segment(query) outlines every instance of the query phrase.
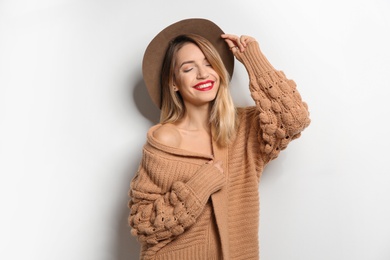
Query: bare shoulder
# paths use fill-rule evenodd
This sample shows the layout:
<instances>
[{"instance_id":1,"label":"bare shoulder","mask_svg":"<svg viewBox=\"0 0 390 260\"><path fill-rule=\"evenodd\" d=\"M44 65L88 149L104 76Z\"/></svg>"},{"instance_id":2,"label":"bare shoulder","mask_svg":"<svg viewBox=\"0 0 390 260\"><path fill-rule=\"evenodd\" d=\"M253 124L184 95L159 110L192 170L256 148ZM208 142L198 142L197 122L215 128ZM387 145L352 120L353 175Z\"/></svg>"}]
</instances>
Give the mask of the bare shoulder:
<instances>
[{"instance_id":1,"label":"bare shoulder","mask_svg":"<svg viewBox=\"0 0 390 260\"><path fill-rule=\"evenodd\" d=\"M172 124L166 123L168 124L164 124L157 129L153 132L153 136L156 140L165 145L175 147L179 147L181 142L181 135L178 129Z\"/></svg>"}]
</instances>

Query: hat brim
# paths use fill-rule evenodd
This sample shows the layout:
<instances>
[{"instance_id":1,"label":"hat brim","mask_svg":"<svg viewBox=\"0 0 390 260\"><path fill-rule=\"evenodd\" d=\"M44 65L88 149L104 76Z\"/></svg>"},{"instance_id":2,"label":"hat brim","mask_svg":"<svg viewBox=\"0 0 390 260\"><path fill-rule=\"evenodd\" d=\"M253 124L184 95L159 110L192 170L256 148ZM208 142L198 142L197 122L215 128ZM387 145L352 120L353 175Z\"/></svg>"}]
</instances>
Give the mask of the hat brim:
<instances>
[{"instance_id":1,"label":"hat brim","mask_svg":"<svg viewBox=\"0 0 390 260\"><path fill-rule=\"evenodd\" d=\"M169 42L176 37L183 34L196 34L205 38L215 47L221 57L226 69L230 76L232 76L234 68L234 56L221 36L224 32L214 23L208 20L199 18L193 18L179 21L163 29L160 33L156 35L147 47L143 58L142 69L143 77L150 96L152 100L158 108L161 108L161 70L165 54L169 46Z\"/></svg>"}]
</instances>

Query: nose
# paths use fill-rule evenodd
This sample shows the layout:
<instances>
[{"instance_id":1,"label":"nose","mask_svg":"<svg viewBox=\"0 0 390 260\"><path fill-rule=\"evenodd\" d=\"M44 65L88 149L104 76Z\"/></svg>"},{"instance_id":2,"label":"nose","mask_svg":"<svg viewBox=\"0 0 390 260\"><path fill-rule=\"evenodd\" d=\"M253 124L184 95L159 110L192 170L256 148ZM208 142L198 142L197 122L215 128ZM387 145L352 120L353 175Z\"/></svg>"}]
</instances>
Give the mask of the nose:
<instances>
[{"instance_id":1,"label":"nose","mask_svg":"<svg viewBox=\"0 0 390 260\"><path fill-rule=\"evenodd\" d=\"M199 79L204 79L208 77L209 75L209 74L206 68L200 67L199 66L197 77Z\"/></svg>"}]
</instances>

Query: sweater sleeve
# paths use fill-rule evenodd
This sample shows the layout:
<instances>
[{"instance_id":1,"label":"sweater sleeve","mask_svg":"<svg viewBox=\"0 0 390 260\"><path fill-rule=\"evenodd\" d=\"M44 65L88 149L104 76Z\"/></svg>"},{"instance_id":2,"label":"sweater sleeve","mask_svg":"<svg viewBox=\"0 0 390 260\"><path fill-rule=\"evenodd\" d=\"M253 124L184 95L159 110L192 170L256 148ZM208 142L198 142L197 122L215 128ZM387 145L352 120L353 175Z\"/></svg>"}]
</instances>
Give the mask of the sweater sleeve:
<instances>
[{"instance_id":1,"label":"sweater sleeve","mask_svg":"<svg viewBox=\"0 0 390 260\"><path fill-rule=\"evenodd\" d=\"M259 127L258 139L260 146L260 153L262 160L266 163L277 157L281 150L285 149L291 140L298 138L300 134L310 123L308 108L306 103L302 101L301 97L296 88L295 82L286 78L285 74L281 71L276 70L262 53L257 42L250 42L244 52L237 52L236 57L244 64L249 76L249 84L251 95L254 100L259 113L257 120Z\"/></svg>"},{"instance_id":2,"label":"sweater sleeve","mask_svg":"<svg viewBox=\"0 0 390 260\"><path fill-rule=\"evenodd\" d=\"M188 228L193 225L205 206L211 194L221 189L225 183L225 175L211 164L204 164L195 172L187 182L175 181L167 192L157 185L152 174L146 164L142 162L137 174L131 182L129 194L130 198L129 205L130 209L129 224L132 227L131 234L137 236L139 241L148 247L153 247L157 250L168 243L181 234ZM166 177L173 173L165 172Z\"/></svg>"}]
</instances>

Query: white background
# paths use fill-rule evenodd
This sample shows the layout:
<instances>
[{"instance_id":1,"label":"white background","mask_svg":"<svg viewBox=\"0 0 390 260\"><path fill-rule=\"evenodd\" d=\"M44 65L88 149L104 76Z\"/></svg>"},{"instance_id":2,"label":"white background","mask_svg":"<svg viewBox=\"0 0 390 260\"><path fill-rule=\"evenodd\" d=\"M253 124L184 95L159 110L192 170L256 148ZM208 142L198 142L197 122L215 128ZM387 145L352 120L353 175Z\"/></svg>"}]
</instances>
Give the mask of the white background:
<instances>
[{"instance_id":1,"label":"white background","mask_svg":"<svg viewBox=\"0 0 390 260\"><path fill-rule=\"evenodd\" d=\"M79 260L121 260L138 258L138 243L130 234L127 225L127 192L130 181L138 165L147 129L158 121L158 112L149 99L142 80L141 61L146 45L164 27L183 18L202 17L213 20L229 33L251 35L257 38L263 51L274 66L296 81L303 98L309 103L312 125L264 171L260 187L261 199L260 243L262 260L390 260L390 193L389 134L390 4L387 0L344 0L203 1L60 0L0 1L0 245L0 259ZM237 63L231 89L237 105L252 105L247 86L248 80L241 64Z\"/></svg>"}]
</instances>

